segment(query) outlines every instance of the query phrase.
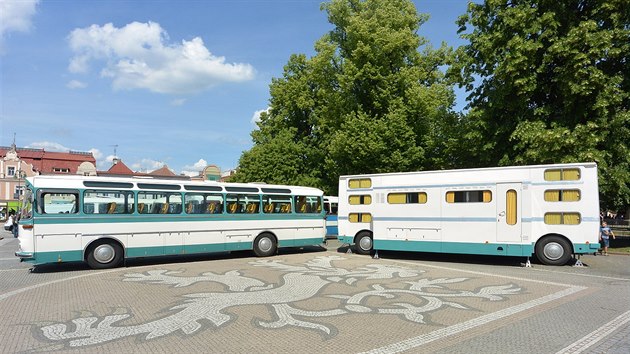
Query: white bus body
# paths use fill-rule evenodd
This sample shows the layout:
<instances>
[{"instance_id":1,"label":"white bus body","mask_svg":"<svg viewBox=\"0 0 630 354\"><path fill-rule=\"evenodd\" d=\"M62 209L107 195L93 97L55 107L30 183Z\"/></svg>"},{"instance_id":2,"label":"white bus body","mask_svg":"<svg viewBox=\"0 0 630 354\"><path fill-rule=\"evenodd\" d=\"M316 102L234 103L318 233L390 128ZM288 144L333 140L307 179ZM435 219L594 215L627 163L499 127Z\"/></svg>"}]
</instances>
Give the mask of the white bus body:
<instances>
[{"instance_id":1,"label":"white bus body","mask_svg":"<svg viewBox=\"0 0 630 354\"><path fill-rule=\"evenodd\" d=\"M34 176L26 179L26 195L19 225L19 250L15 253L21 260L36 264L60 262L87 261L93 268L104 268L116 266L125 258L217 252L237 250L253 250L259 256L273 255L279 247L298 247L322 244L326 232L323 207L323 192L319 189L295 186L182 181L161 179L66 176Z\"/></svg>"},{"instance_id":2,"label":"white bus body","mask_svg":"<svg viewBox=\"0 0 630 354\"><path fill-rule=\"evenodd\" d=\"M326 214L326 227L327 231L326 234L326 238L330 238L335 239L338 237L338 197L334 196L324 196L324 207Z\"/></svg>"},{"instance_id":3,"label":"white bus body","mask_svg":"<svg viewBox=\"0 0 630 354\"><path fill-rule=\"evenodd\" d=\"M341 176L339 182L339 241L355 245L359 253L369 254L371 250L386 250L515 256L530 256L534 253L544 264L559 265L567 263L573 254L595 253L598 249L599 207L597 168L596 163L577 163L549 165L504 167L473 169Z\"/></svg>"}]
</instances>

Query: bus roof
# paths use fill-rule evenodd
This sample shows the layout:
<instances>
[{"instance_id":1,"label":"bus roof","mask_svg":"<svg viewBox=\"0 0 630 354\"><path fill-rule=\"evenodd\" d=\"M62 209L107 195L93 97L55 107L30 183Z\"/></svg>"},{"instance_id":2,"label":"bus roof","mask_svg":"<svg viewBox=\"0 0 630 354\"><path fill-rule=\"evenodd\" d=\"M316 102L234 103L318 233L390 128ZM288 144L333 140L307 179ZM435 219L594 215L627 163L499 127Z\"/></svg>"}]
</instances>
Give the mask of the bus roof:
<instances>
[{"instance_id":1,"label":"bus roof","mask_svg":"<svg viewBox=\"0 0 630 354\"><path fill-rule=\"evenodd\" d=\"M292 194L303 194L323 196L323 191L316 188L299 186L267 184L263 183L235 183L211 181L185 181L169 179L148 177L114 177L92 176L68 175L40 175L26 178L29 183L37 188L75 188L79 189L92 188L97 185L101 188L138 190L143 189L162 190L175 191L173 190L190 191L201 190L193 187L210 187L212 186L222 188L218 191L228 192L232 188L242 188L243 193L249 191L259 193L259 192L272 194L277 193L279 194L286 193L288 189ZM173 187L180 186L176 189L168 188L168 186ZM156 188L149 188L154 184Z\"/></svg>"}]
</instances>

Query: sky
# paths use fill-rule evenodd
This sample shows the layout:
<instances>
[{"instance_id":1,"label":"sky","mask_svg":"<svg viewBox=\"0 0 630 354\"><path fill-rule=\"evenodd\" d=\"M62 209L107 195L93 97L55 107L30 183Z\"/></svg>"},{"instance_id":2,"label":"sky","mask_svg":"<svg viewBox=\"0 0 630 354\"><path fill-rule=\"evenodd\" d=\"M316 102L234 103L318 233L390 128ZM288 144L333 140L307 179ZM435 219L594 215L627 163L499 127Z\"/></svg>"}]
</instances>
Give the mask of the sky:
<instances>
[{"instance_id":1,"label":"sky","mask_svg":"<svg viewBox=\"0 0 630 354\"><path fill-rule=\"evenodd\" d=\"M292 54L314 55L314 43L332 28L320 6L323 0L85 0L0 0L0 146L10 146L14 141L18 147L43 148L47 151L91 151L96 159L98 170L108 170L115 155L134 171L149 172L166 165L177 174L197 175L206 165L216 165L224 171L235 168L242 153L252 147L251 134L259 114L268 108L270 84L273 78L282 78L283 68ZM428 39L435 48L443 42L455 47L465 43L457 35L456 18L466 12L466 0L416 0L418 12L429 14L430 19L420 27L418 34ZM464 107L463 93L458 91L457 110Z\"/></svg>"}]
</instances>

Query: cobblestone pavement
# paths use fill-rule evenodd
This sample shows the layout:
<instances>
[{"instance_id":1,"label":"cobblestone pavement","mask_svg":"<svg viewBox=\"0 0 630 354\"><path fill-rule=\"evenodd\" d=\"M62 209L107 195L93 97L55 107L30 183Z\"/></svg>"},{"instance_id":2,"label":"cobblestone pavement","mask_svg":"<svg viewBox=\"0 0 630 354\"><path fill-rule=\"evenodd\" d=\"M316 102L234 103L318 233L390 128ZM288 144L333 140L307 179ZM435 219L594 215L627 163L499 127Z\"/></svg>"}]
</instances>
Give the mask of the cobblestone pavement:
<instances>
[{"instance_id":1,"label":"cobblestone pavement","mask_svg":"<svg viewBox=\"0 0 630 354\"><path fill-rule=\"evenodd\" d=\"M257 258L245 253L132 261L126 267L109 270L90 270L84 265L55 265L36 268L34 272L12 257L18 243L6 233L0 245L0 353L48 352L223 353L398 353L630 353L630 256L582 257L586 267L548 267L535 263L532 268L520 267L518 258L444 256L400 253L381 254L380 260L348 253L334 241L328 247L283 251L275 257Z\"/></svg>"}]
</instances>

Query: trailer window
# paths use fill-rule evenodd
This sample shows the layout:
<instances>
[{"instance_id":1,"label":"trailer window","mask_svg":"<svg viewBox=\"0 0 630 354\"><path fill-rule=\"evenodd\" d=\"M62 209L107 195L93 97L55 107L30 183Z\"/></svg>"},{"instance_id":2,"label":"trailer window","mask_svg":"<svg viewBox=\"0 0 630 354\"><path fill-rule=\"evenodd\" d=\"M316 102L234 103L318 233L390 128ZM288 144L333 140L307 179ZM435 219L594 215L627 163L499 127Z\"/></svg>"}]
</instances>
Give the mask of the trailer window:
<instances>
[{"instance_id":1,"label":"trailer window","mask_svg":"<svg viewBox=\"0 0 630 354\"><path fill-rule=\"evenodd\" d=\"M551 213L545 213L544 220L545 224L554 225L577 225L581 223L581 218L579 213L571 212L563 213L553 212Z\"/></svg>"},{"instance_id":2,"label":"trailer window","mask_svg":"<svg viewBox=\"0 0 630 354\"><path fill-rule=\"evenodd\" d=\"M427 203L427 194L424 192L415 192L411 193L389 193L387 199L389 204L423 204Z\"/></svg>"},{"instance_id":3,"label":"trailer window","mask_svg":"<svg viewBox=\"0 0 630 354\"><path fill-rule=\"evenodd\" d=\"M517 194L516 190L511 189L506 192L506 223L509 225L516 225L518 220L517 217Z\"/></svg>"},{"instance_id":4,"label":"trailer window","mask_svg":"<svg viewBox=\"0 0 630 354\"><path fill-rule=\"evenodd\" d=\"M580 170L577 168L568 168L566 169L551 169L545 170L544 175L544 179L547 181L563 181L576 180L580 180Z\"/></svg>"},{"instance_id":5,"label":"trailer window","mask_svg":"<svg viewBox=\"0 0 630 354\"><path fill-rule=\"evenodd\" d=\"M349 189L370 188L371 188L371 179L367 178L363 178L365 179L352 179L348 181L348 185Z\"/></svg>"},{"instance_id":6,"label":"trailer window","mask_svg":"<svg viewBox=\"0 0 630 354\"><path fill-rule=\"evenodd\" d=\"M544 200L550 202L567 202L578 201L581 199L580 190L546 190L544 193Z\"/></svg>"},{"instance_id":7,"label":"trailer window","mask_svg":"<svg viewBox=\"0 0 630 354\"><path fill-rule=\"evenodd\" d=\"M358 223L364 223L371 222L372 218L370 213L350 213L349 216L349 222Z\"/></svg>"},{"instance_id":8,"label":"trailer window","mask_svg":"<svg viewBox=\"0 0 630 354\"><path fill-rule=\"evenodd\" d=\"M367 205L371 204L371 196L369 195L352 195L354 196L349 196L349 204L354 205Z\"/></svg>"},{"instance_id":9,"label":"trailer window","mask_svg":"<svg viewBox=\"0 0 630 354\"><path fill-rule=\"evenodd\" d=\"M489 190L481 190L479 191L450 191L446 193L446 199L447 203L488 203L492 201L492 192Z\"/></svg>"}]
</instances>

